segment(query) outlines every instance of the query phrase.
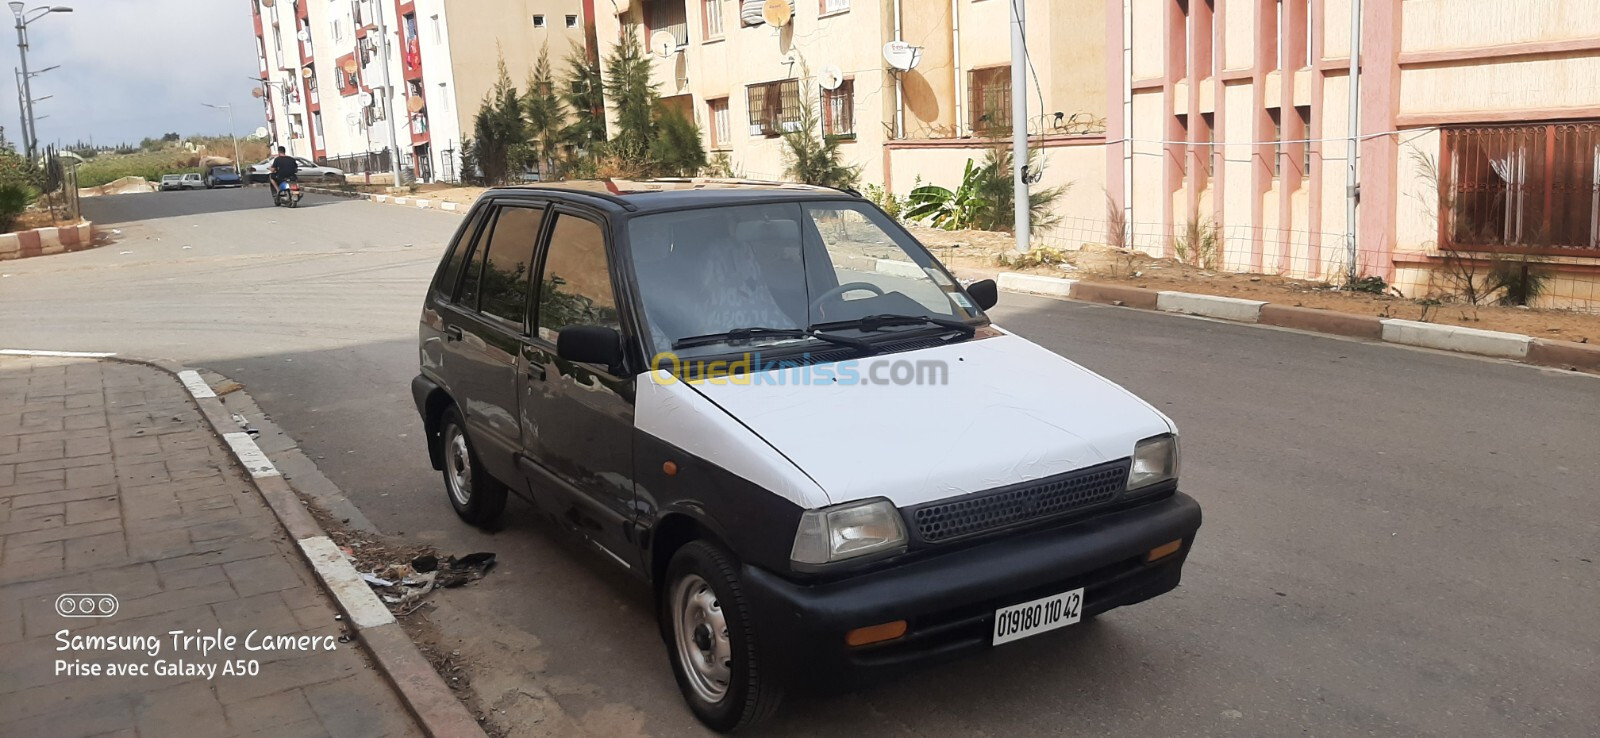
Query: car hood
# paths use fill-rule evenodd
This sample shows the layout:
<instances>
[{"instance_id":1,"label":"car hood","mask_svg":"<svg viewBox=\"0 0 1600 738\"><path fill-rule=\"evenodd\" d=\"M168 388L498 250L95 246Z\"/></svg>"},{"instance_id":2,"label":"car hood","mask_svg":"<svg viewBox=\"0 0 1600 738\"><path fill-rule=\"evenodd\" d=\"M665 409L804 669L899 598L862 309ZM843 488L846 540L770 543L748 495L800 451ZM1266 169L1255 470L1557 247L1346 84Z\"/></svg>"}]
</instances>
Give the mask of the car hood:
<instances>
[{"instance_id":1,"label":"car hood","mask_svg":"<svg viewBox=\"0 0 1600 738\"><path fill-rule=\"evenodd\" d=\"M793 378L805 369L755 371L748 382L696 382L690 386L760 438L812 479L832 504L882 496L902 507L1038 479L1131 455L1136 441L1176 430L1163 414L1117 385L1018 336L1003 332L995 336L931 348L808 367L811 382L797 384ZM947 383L878 384L869 380L941 365L948 367ZM856 383L845 378L853 366Z\"/></svg>"}]
</instances>

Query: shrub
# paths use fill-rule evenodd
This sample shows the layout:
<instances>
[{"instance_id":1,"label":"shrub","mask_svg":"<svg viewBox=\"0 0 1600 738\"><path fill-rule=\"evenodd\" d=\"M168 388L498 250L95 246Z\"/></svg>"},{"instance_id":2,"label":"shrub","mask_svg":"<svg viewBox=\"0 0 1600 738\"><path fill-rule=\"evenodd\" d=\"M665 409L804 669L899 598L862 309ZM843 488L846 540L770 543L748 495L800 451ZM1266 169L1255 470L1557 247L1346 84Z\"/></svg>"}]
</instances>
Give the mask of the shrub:
<instances>
[{"instance_id":1,"label":"shrub","mask_svg":"<svg viewBox=\"0 0 1600 738\"><path fill-rule=\"evenodd\" d=\"M32 190L26 186L15 183L0 184L0 232L8 233L12 231L16 223L34 197Z\"/></svg>"},{"instance_id":2,"label":"shrub","mask_svg":"<svg viewBox=\"0 0 1600 738\"><path fill-rule=\"evenodd\" d=\"M786 177L811 185L841 189L853 188L859 179L861 167L844 163L838 139L821 135L818 112L807 102L800 106L799 127L782 135Z\"/></svg>"},{"instance_id":3,"label":"shrub","mask_svg":"<svg viewBox=\"0 0 1600 738\"><path fill-rule=\"evenodd\" d=\"M692 176L708 165L706 153L701 140L700 129L693 121L677 110L658 105L656 122L657 134L650 147L650 157L662 173L675 176Z\"/></svg>"}]
</instances>

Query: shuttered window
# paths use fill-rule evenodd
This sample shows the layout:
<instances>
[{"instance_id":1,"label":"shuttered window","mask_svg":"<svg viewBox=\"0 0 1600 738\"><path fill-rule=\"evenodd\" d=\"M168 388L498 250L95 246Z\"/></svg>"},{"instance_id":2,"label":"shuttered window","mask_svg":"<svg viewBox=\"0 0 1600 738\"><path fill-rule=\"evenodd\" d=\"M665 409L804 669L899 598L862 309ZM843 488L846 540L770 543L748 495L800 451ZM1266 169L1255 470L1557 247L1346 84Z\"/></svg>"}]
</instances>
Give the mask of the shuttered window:
<instances>
[{"instance_id":1,"label":"shuttered window","mask_svg":"<svg viewBox=\"0 0 1600 738\"><path fill-rule=\"evenodd\" d=\"M1445 128L1442 135L1443 155L1439 163L1441 242L1458 249L1543 254L1600 255L1600 120L1546 124Z\"/></svg>"}]
</instances>

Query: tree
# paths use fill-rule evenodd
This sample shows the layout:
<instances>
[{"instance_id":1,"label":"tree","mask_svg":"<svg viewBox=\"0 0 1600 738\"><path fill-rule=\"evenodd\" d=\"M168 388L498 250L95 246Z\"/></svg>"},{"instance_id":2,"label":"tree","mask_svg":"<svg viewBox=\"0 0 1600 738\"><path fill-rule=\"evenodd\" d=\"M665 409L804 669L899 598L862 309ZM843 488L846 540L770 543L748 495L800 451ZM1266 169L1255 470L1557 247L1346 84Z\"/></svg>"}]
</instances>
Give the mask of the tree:
<instances>
[{"instance_id":1,"label":"tree","mask_svg":"<svg viewBox=\"0 0 1600 738\"><path fill-rule=\"evenodd\" d=\"M472 156L484 180L492 184L505 183L517 162L512 159L519 154L518 147L524 145L527 139L522 107L516 88L512 84L502 55L498 65L498 77L495 85L486 95L474 120L472 141L474 146Z\"/></svg>"},{"instance_id":2,"label":"tree","mask_svg":"<svg viewBox=\"0 0 1600 738\"><path fill-rule=\"evenodd\" d=\"M591 60L583 48L574 44L565 59L567 70L563 78L564 89L561 95L563 101L572 113L571 122L564 130L564 137L576 147L587 150L595 144L606 141L607 134L602 80L598 64Z\"/></svg>"},{"instance_id":3,"label":"tree","mask_svg":"<svg viewBox=\"0 0 1600 738\"><path fill-rule=\"evenodd\" d=\"M541 178L547 180L557 178L563 143L566 139L564 128L567 116L565 107L554 83L546 44L542 49L534 70L528 81L528 89L522 101L526 129Z\"/></svg>"},{"instance_id":4,"label":"tree","mask_svg":"<svg viewBox=\"0 0 1600 738\"><path fill-rule=\"evenodd\" d=\"M658 104L656 119L656 137L650 146L650 159L662 173L677 176L693 176L707 166L707 155L702 143L700 128L679 110Z\"/></svg>"},{"instance_id":5,"label":"tree","mask_svg":"<svg viewBox=\"0 0 1600 738\"><path fill-rule=\"evenodd\" d=\"M800 107L799 127L782 135L785 175L793 180L817 186L846 189L854 187L860 176L861 166L844 164L838 139L823 135L817 110L808 102L803 100ZM800 83L803 89L811 88L809 77L803 76Z\"/></svg>"},{"instance_id":6,"label":"tree","mask_svg":"<svg viewBox=\"0 0 1600 738\"><path fill-rule=\"evenodd\" d=\"M606 60L608 77L604 85L605 93L616 110L616 131L611 140L614 153L625 157L646 156L656 136L655 112L658 96L653 84L651 63L634 33L626 33Z\"/></svg>"},{"instance_id":7,"label":"tree","mask_svg":"<svg viewBox=\"0 0 1600 738\"><path fill-rule=\"evenodd\" d=\"M981 166L969 159L961 182L954 191L931 184L913 189L909 196L910 209L905 213L908 220L928 220L936 227L947 230L972 229L1009 232L1014 230L1014 190L1011 149L997 142L986 154ZM1070 189L1071 183L1054 188L1029 188L1030 226L1047 229L1058 221L1051 208ZM1030 161L1037 153L1030 151Z\"/></svg>"}]
</instances>

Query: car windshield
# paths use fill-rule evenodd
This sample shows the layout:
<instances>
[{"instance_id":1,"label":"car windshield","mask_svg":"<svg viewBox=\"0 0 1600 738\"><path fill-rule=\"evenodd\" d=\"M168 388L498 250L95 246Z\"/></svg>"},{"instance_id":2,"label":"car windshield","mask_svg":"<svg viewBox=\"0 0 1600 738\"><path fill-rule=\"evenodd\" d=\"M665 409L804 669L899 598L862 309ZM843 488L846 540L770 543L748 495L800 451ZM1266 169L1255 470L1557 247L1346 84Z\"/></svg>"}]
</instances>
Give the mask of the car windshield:
<instances>
[{"instance_id":1,"label":"car windshield","mask_svg":"<svg viewBox=\"0 0 1600 738\"><path fill-rule=\"evenodd\" d=\"M861 202L819 201L706 208L640 216L630 220L628 242L648 328L651 356L672 350L681 357L729 352L731 343L743 347L819 342L803 333L816 326L880 315L924 317L946 321L969 321L982 314L928 253L877 210ZM920 320L897 321L895 331L925 327ZM858 333L871 339L882 326ZM830 332L851 332L850 327L833 327Z\"/></svg>"},{"instance_id":2,"label":"car windshield","mask_svg":"<svg viewBox=\"0 0 1600 738\"><path fill-rule=\"evenodd\" d=\"M219 166L217 167L213 167L211 171L214 174L235 174L236 172L232 166Z\"/></svg>"}]
</instances>

